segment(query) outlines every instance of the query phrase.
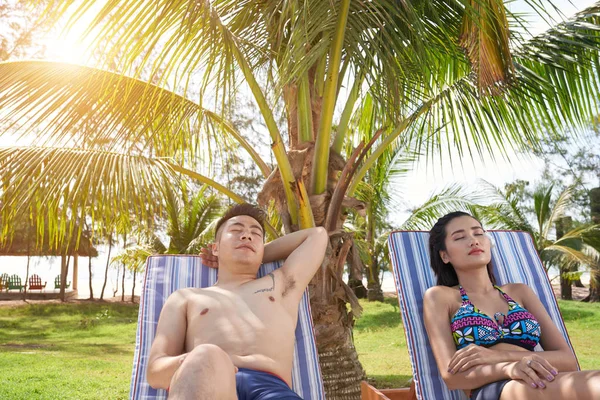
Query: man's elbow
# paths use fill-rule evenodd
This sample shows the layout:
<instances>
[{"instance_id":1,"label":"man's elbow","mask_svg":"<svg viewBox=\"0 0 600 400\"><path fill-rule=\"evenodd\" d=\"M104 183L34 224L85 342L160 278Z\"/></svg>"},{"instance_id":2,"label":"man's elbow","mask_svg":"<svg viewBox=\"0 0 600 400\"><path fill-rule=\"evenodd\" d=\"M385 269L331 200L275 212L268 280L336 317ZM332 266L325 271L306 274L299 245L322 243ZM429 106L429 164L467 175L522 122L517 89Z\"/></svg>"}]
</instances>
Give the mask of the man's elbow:
<instances>
[{"instance_id":1,"label":"man's elbow","mask_svg":"<svg viewBox=\"0 0 600 400\"><path fill-rule=\"evenodd\" d=\"M322 241L325 245L328 239L328 234L326 229L322 227L319 227L321 226L313 228L312 234L317 240Z\"/></svg>"},{"instance_id":2,"label":"man's elbow","mask_svg":"<svg viewBox=\"0 0 600 400\"><path fill-rule=\"evenodd\" d=\"M148 383L152 388L157 389L168 389L168 384L165 384L161 378L161 374L154 370L151 365L149 365L146 374L146 378Z\"/></svg>"}]
</instances>

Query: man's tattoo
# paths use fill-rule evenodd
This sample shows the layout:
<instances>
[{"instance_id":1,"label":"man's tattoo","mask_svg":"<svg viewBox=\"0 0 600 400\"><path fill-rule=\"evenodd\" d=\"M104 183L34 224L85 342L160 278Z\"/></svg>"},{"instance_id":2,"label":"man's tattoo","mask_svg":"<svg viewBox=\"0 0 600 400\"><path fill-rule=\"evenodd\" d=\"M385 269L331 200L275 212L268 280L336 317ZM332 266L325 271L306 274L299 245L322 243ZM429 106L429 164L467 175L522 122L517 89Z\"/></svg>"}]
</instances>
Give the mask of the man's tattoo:
<instances>
[{"instance_id":1,"label":"man's tattoo","mask_svg":"<svg viewBox=\"0 0 600 400\"><path fill-rule=\"evenodd\" d=\"M256 291L255 294L258 293L266 292L270 292L274 290L275 288L275 281L273 273L269 273L268 275L272 278L272 287L270 288L261 289Z\"/></svg>"}]
</instances>

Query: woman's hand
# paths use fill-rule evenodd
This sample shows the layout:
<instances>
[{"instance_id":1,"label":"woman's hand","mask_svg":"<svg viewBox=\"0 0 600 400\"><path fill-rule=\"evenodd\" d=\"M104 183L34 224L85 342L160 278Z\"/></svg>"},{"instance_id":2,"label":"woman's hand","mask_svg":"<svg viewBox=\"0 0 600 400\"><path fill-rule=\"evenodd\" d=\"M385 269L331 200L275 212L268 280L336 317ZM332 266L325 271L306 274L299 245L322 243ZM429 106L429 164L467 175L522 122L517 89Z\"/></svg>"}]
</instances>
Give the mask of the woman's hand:
<instances>
[{"instance_id":1,"label":"woman's hand","mask_svg":"<svg viewBox=\"0 0 600 400\"><path fill-rule=\"evenodd\" d=\"M207 266L211 268L218 268L218 258L212 253L212 249L209 245L209 247L205 247L201 249L200 255L202 259L202 263Z\"/></svg>"},{"instance_id":2,"label":"woman's hand","mask_svg":"<svg viewBox=\"0 0 600 400\"><path fill-rule=\"evenodd\" d=\"M522 380L534 388L545 388L544 380L549 381L553 381L558 372L547 360L533 353L523 357L520 361L512 363L508 366L507 373L510 378L514 380Z\"/></svg>"},{"instance_id":3,"label":"woman's hand","mask_svg":"<svg viewBox=\"0 0 600 400\"><path fill-rule=\"evenodd\" d=\"M455 352L448 366L448 372L452 373L463 372L478 365L485 365L496 364L507 360L503 358L501 352L481 346L472 344Z\"/></svg>"}]
</instances>

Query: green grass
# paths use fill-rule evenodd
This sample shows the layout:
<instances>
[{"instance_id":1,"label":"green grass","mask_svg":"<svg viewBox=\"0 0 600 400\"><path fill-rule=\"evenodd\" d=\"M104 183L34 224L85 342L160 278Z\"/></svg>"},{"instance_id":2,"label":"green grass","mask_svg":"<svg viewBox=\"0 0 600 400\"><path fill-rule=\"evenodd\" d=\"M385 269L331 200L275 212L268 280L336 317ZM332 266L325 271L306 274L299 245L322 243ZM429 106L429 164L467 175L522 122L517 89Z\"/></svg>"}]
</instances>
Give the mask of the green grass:
<instances>
[{"instance_id":1,"label":"green grass","mask_svg":"<svg viewBox=\"0 0 600 400\"><path fill-rule=\"evenodd\" d=\"M14 307L0 307L0 399L124 399L128 398L137 316L137 305L111 303L71 303L67 304L39 304ZM412 374L406 346L404 333L396 299L386 299L385 303L361 301L364 311L363 316L355 323L354 338L359 358L365 369L369 380L381 388L406 386ZM560 306L578 357L583 369L600 369L600 346L595 345L595 338L600 335L600 305L561 301Z\"/></svg>"},{"instance_id":2,"label":"green grass","mask_svg":"<svg viewBox=\"0 0 600 400\"><path fill-rule=\"evenodd\" d=\"M0 399L128 399L137 317L137 306L111 303L79 303L75 304L62 304L32 305L16 307L0 307Z\"/></svg>"},{"instance_id":3,"label":"green grass","mask_svg":"<svg viewBox=\"0 0 600 400\"><path fill-rule=\"evenodd\" d=\"M354 339L359 358L366 372L369 381L379 388L396 388L408 386L412 374L404 332L396 298L386 298L385 303L359 301L364 309L363 316L356 322L354 330ZM582 369L600 369L600 346L596 345L596 338L600 336L600 303L594 303L590 304L571 301L559 301L559 306L576 353Z\"/></svg>"}]
</instances>

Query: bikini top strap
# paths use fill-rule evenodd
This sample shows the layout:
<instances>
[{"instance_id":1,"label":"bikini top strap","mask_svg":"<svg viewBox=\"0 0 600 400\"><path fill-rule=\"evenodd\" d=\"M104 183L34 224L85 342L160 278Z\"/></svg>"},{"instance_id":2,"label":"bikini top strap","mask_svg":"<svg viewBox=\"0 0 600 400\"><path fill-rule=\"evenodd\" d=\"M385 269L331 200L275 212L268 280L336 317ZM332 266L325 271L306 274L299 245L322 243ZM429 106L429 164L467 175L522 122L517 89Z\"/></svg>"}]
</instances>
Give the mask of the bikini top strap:
<instances>
[{"instance_id":1,"label":"bikini top strap","mask_svg":"<svg viewBox=\"0 0 600 400\"><path fill-rule=\"evenodd\" d=\"M508 302L514 302L514 300L499 287L500 286L495 285L494 286L503 296L507 301Z\"/></svg>"},{"instance_id":2,"label":"bikini top strap","mask_svg":"<svg viewBox=\"0 0 600 400\"><path fill-rule=\"evenodd\" d=\"M465 290L464 289L461 285L459 285L459 289L463 303L468 302L466 303L470 302L470 301L467 295Z\"/></svg>"}]
</instances>

